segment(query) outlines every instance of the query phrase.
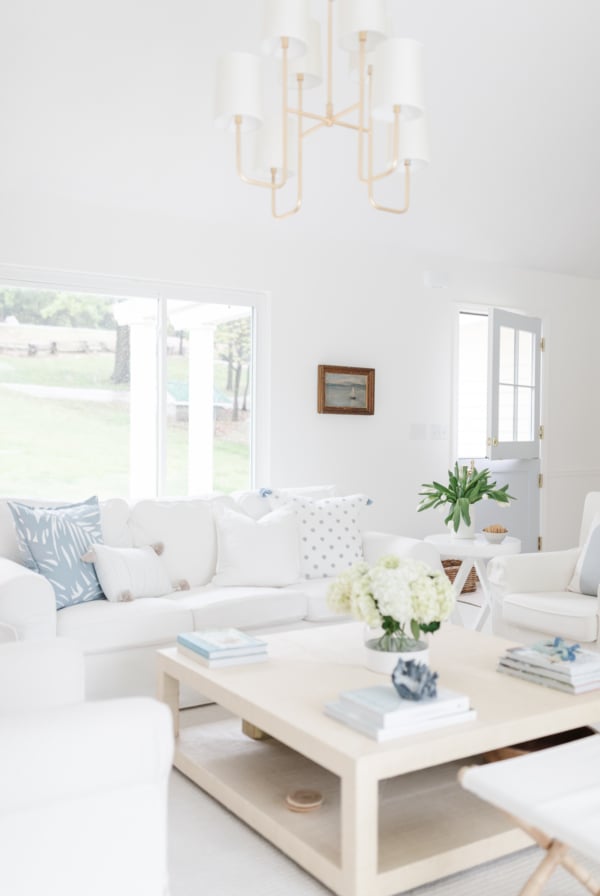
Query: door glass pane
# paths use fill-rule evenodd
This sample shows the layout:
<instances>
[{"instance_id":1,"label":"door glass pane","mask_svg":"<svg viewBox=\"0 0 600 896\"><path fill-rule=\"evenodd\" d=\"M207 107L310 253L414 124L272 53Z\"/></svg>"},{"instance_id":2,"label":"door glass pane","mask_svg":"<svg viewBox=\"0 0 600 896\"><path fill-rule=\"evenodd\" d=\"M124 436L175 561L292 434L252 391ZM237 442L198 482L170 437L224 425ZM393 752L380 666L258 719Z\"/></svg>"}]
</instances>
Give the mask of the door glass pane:
<instances>
[{"instance_id":1,"label":"door glass pane","mask_svg":"<svg viewBox=\"0 0 600 896\"><path fill-rule=\"evenodd\" d=\"M506 385L499 385L499 406L498 437L499 441L514 441L514 387Z\"/></svg>"},{"instance_id":2,"label":"door glass pane","mask_svg":"<svg viewBox=\"0 0 600 896\"><path fill-rule=\"evenodd\" d=\"M499 376L500 382L510 384L514 383L514 360L515 330L501 325L499 335Z\"/></svg>"},{"instance_id":3,"label":"door glass pane","mask_svg":"<svg viewBox=\"0 0 600 896\"><path fill-rule=\"evenodd\" d=\"M518 383L523 386L534 386L534 334L528 331L518 331Z\"/></svg>"},{"instance_id":4,"label":"door glass pane","mask_svg":"<svg viewBox=\"0 0 600 896\"><path fill-rule=\"evenodd\" d=\"M534 437L534 423L533 419L534 405L534 390L529 387L518 387L517 392L517 441L532 441Z\"/></svg>"},{"instance_id":5,"label":"door glass pane","mask_svg":"<svg viewBox=\"0 0 600 896\"><path fill-rule=\"evenodd\" d=\"M101 491L101 497L128 496L130 415L129 394L130 362L129 327L117 325L118 300L110 297L49 290L0 287L0 490L3 495L46 499L81 500Z\"/></svg>"}]
</instances>

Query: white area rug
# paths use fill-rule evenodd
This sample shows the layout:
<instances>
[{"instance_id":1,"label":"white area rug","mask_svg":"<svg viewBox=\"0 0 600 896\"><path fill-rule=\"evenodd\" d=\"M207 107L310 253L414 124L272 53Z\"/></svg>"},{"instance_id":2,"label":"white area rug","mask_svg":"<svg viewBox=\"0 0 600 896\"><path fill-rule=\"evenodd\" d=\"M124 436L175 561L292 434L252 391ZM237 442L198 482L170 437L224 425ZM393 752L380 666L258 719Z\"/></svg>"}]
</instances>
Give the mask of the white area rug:
<instances>
[{"instance_id":1,"label":"white area rug","mask_svg":"<svg viewBox=\"0 0 600 896\"><path fill-rule=\"evenodd\" d=\"M236 896L242 892L245 896L326 896L331 892L213 800L178 772L174 771L171 778L169 839L171 896L197 896L200 892L219 896ZM408 892L419 896L516 896L542 856L540 849L533 847L514 855ZM560 869L543 889L543 896L581 896L588 891ZM584 862L600 881L600 866L593 868L588 860Z\"/></svg>"}]
</instances>

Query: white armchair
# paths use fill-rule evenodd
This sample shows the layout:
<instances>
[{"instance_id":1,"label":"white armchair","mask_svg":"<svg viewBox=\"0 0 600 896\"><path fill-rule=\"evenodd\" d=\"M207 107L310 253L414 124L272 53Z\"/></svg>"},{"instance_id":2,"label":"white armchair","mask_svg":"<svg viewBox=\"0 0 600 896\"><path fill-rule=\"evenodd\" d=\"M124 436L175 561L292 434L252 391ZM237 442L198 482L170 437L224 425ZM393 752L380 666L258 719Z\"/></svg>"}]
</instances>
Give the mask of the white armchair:
<instances>
[{"instance_id":1,"label":"white armchair","mask_svg":"<svg viewBox=\"0 0 600 896\"><path fill-rule=\"evenodd\" d=\"M167 896L167 789L173 749L172 722L167 707L147 697L84 703L83 656L75 643L56 637L50 641L24 641L0 644L0 890L11 896L82 896Z\"/></svg>"},{"instance_id":2,"label":"white armchair","mask_svg":"<svg viewBox=\"0 0 600 896\"><path fill-rule=\"evenodd\" d=\"M579 553L579 547L568 550L497 557L490 561L488 572L492 597L492 623L494 634L523 643L532 643L545 636L560 636L568 640L579 642L592 649L600 649L600 606L598 597L575 593L566 589L574 573ZM580 546L585 543L593 518L600 510L600 491L586 495L580 533Z\"/></svg>"}]
</instances>

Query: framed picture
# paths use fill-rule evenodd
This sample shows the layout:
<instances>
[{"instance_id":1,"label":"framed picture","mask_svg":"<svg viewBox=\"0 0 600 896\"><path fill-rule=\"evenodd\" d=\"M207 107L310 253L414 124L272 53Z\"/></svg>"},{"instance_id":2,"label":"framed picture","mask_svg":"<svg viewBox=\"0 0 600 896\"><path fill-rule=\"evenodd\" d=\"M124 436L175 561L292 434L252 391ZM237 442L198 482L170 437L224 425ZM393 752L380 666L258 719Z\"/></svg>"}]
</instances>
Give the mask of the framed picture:
<instances>
[{"instance_id":1,"label":"framed picture","mask_svg":"<svg viewBox=\"0 0 600 896\"><path fill-rule=\"evenodd\" d=\"M350 367L319 365L318 370L318 413L374 415L374 392L375 370L371 368Z\"/></svg>"}]
</instances>

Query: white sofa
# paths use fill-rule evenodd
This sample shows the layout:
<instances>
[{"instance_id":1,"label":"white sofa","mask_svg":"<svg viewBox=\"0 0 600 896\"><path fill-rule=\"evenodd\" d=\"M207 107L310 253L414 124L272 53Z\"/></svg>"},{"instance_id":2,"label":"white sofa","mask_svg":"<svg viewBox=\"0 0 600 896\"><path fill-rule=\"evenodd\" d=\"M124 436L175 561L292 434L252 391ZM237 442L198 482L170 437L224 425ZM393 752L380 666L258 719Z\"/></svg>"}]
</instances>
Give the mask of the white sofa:
<instances>
[{"instance_id":1,"label":"white sofa","mask_svg":"<svg viewBox=\"0 0 600 896\"><path fill-rule=\"evenodd\" d=\"M580 531L579 547L558 551L505 556L492 559L487 567L492 597L492 623L494 634L523 643L533 643L547 636L560 636L570 641L575 641L592 649L600 649L600 607L598 595L580 594L567 589L574 575L579 554L586 541L596 514L600 513L600 492L593 492L586 495Z\"/></svg>"},{"instance_id":2,"label":"white sofa","mask_svg":"<svg viewBox=\"0 0 600 896\"><path fill-rule=\"evenodd\" d=\"M146 697L84 703L84 661L80 648L65 638L0 644L0 840L3 849L0 864L0 889L8 896L107 896L168 896L167 859L167 795L173 748L172 718L166 706Z\"/></svg>"},{"instance_id":3,"label":"white sofa","mask_svg":"<svg viewBox=\"0 0 600 896\"><path fill-rule=\"evenodd\" d=\"M45 578L22 567L12 517L5 500L0 501L0 622L14 627L20 639L46 639L59 635L80 643L85 656L87 697L93 699L132 695L155 695L155 650L175 643L177 634L207 627L234 627L262 632L340 621L327 607L325 596L330 579L303 580L284 587L217 587L211 583L216 570L217 544L214 515L216 505L237 507L255 519L270 511L269 503L256 492L240 494L237 499L221 496L176 500L143 500L130 507L125 500L113 499L100 503L102 531L105 544L117 547L140 546L161 542L164 546L163 558L172 582L187 580L191 589L162 596L123 602L96 600L56 610L53 590ZM365 559L370 563L386 552L414 556L439 569L441 564L436 549L419 540L366 531L361 537Z\"/></svg>"}]
</instances>

